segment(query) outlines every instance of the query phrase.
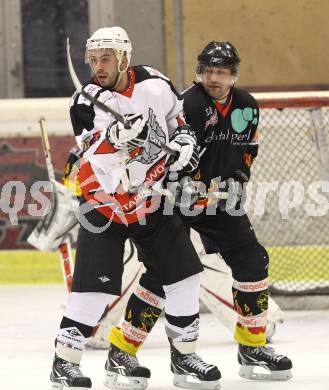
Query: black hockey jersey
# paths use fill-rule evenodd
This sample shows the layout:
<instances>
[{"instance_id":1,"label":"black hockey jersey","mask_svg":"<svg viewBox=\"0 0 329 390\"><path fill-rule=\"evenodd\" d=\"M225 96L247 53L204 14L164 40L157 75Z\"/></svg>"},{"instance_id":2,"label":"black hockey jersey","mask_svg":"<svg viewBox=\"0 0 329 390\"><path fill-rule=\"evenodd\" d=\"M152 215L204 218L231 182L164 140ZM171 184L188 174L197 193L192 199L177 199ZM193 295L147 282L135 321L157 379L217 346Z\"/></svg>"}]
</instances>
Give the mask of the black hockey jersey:
<instances>
[{"instance_id":1,"label":"black hockey jersey","mask_svg":"<svg viewBox=\"0 0 329 390\"><path fill-rule=\"evenodd\" d=\"M182 93L184 100L183 107L187 123L191 125L196 134L200 148L200 160L199 169L196 171L194 179L203 182L209 188L212 179L220 176L222 180L232 177L237 170L242 170L249 178L251 161L257 156L258 144L258 134L257 129L259 117L259 109L256 100L246 91L233 87L226 104L222 105L218 102L214 101L206 92L200 83L196 83Z\"/></svg>"}]
</instances>

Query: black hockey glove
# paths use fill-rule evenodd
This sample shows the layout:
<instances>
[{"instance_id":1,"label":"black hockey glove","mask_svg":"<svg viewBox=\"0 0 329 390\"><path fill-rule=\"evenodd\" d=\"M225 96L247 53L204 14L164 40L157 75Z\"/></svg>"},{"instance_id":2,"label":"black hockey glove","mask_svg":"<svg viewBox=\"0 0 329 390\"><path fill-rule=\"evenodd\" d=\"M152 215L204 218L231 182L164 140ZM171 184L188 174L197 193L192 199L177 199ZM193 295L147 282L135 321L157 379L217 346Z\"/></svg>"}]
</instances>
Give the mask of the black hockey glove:
<instances>
[{"instance_id":1,"label":"black hockey glove","mask_svg":"<svg viewBox=\"0 0 329 390\"><path fill-rule=\"evenodd\" d=\"M107 129L106 136L106 140L117 149L129 149L137 147L142 147L148 138L149 132L149 127L145 119L142 114L134 114L132 115L125 115L125 117L130 124L130 128L126 129L123 123L116 121L111 124Z\"/></svg>"},{"instance_id":2,"label":"black hockey glove","mask_svg":"<svg viewBox=\"0 0 329 390\"><path fill-rule=\"evenodd\" d=\"M219 183L219 192L227 195L226 199L219 199L218 204L219 210L228 212L234 209L240 203L244 193L245 188L244 184L249 180L248 176L242 171L238 170L231 177L224 181Z\"/></svg>"},{"instance_id":3,"label":"black hockey glove","mask_svg":"<svg viewBox=\"0 0 329 390\"><path fill-rule=\"evenodd\" d=\"M184 125L177 128L173 135L169 144L169 147L176 151L177 151L177 156L173 157L173 155L168 161L169 171L184 172L190 172L196 169L199 163L199 155L198 153L196 139L194 131L188 125Z\"/></svg>"}]
</instances>

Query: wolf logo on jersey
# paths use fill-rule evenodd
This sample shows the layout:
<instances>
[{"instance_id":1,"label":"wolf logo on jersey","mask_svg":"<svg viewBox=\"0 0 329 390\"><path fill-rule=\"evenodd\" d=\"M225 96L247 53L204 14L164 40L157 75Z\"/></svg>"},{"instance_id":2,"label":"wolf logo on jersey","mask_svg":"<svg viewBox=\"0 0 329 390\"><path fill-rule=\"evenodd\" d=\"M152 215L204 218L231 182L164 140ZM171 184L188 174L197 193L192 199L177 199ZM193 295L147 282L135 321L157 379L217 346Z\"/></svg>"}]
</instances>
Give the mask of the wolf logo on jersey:
<instances>
[{"instance_id":1,"label":"wolf logo on jersey","mask_svg":"<svg viewBox=\"0 0 329 390\"><path fill-rule=\"evenodd\" d=\"M133 156L129 161L133 161L140 162L144 164L149 164L156 160L162 150L160 147L149 142L146 142L144 146L141 150L141 153ZM149 137L157 139L164 143L166 142L166 137L164 132L156 119L156 116L151 108L149 108L149 115L148 120L146 124L149 129Z\"/></svg>"}]
</instances>

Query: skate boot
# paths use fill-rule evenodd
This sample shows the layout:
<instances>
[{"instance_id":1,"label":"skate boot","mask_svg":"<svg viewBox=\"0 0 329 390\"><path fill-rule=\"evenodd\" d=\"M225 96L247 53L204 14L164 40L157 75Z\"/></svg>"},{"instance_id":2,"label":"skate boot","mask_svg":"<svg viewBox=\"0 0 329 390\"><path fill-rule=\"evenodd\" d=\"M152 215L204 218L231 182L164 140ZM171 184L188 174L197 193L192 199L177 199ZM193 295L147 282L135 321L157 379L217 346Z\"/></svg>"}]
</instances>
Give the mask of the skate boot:
<instances>
[{"instance_id":1,"label":"skate boot","mask_svg":"<svg viewBox=\"0 0 329 390\"><path fill-rule=\"evenodd\" d=\"M80 369L79 364L69 362L60 358L55 354L52 369L50 376L50 380L52 383L52 390L62 390L64 386L68 387L69 389L80 390L90 389L92 386L91 379L83 375Z\"/></svg>"},{"instance_id":2,"label":"skate boot","mask_svg":"<svg viewBox=\"0 0 329 390\"><path fill-rule=\"evenodd\" d=\"M240 376L247 379L262 380L269 380L273 381L280 380L287 380L293 377L290 370L292 367L292 363L290 359L283 355L276 354L273 348L267 346L253 347L239 344L238 361L241 366L239 372ZM260 372L255 372L256 368L261 368Z\"/></svg>"},{"instance_id":3,"label":"skate boot","mask_svg":"<svg viewBox=\"0 0 329 390\"><path fill-rule=\"evenodd\" d=\"M173 382L175 386L184 388L201 389L220 389L220 384L219 379L221 378L221 374L219 370L216 366L204 362L196 353L184 354L180 353L172 344L170 345L171 351L171 370L174 374L174 380ZM192 379L192 381L188 381L188 379Z\"/></svg>"},{"instance_id":4,"label":"skate boot","mask_svg":"<svg viewBox=\"0 0 329 390\"><path fill-rule=\"evenodd\" d=\"M107 360L105 365L106 375L104 383L106 386L112 389L122 389L137 390L146 389L147 385L147 378L150 378L151 374L149 369L140 365L136 356L131 355L112 344L111 344Z\"/></svg>"}]
</instances>

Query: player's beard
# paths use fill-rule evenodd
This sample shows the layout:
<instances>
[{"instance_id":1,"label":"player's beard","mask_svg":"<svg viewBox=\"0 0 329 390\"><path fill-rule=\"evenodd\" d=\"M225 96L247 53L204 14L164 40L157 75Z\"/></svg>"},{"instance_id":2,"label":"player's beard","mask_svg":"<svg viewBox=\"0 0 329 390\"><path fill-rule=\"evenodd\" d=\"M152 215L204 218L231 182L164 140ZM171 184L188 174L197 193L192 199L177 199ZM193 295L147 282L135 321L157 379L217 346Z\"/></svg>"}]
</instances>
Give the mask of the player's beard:
<instances>
[{"instance_id":1,"label":"player's beard","mask_svg":"<svg viewBox=\"0 0 329 390\"><path fill-rule=\"evenodd\" d=\"M114 74L114 71L113 74L110 74L106 72L101 73L101 72L96 73L95 77L99 85L105 88L113 88L117 82L119 74L119 73L117 70Z\"/></svg>"},{"instance_id":2,"label":"player's beard","mask_svg":"<svg viewBox=\"0 0 329 390\"><path fill-rule=\"evenodd\" d=\"M217 100L220 100L224 98L228 95L231 88L231 84L214 83L211 83L207 84L203 84L203 86L208 94L213 98Z\"/></svg>"}]
</instances>

